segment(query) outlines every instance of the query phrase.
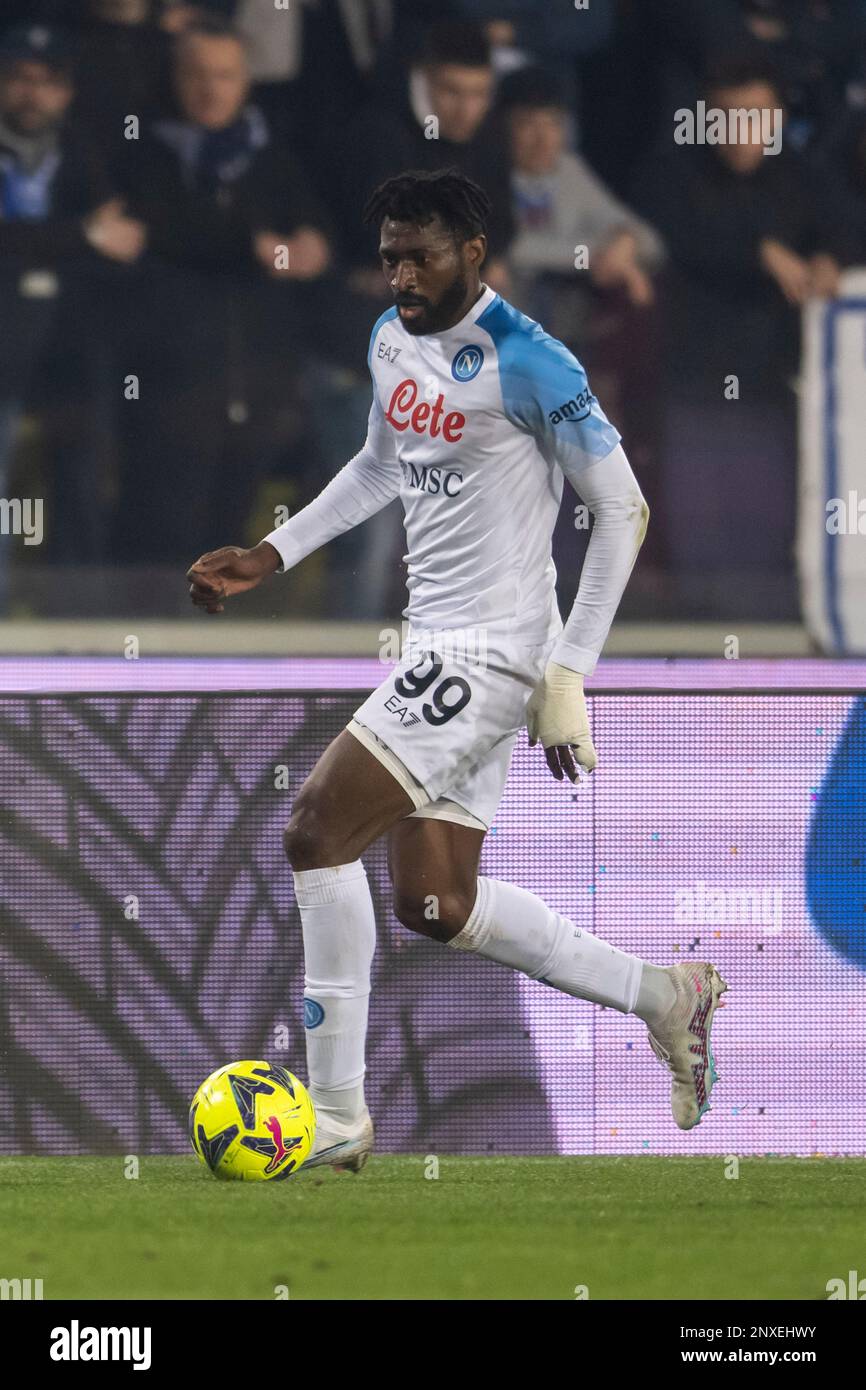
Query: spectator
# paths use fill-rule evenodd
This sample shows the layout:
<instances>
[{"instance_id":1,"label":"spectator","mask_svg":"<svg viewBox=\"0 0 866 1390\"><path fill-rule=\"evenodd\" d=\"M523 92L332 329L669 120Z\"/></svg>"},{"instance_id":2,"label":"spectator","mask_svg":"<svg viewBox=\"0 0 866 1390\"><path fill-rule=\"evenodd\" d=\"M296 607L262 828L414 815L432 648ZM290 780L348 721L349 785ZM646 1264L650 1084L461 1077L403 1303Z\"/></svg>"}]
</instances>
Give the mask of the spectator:
<instances>
[{"instance_id":1,"label":"spectator","mask_svg":"<svg viewBox=\"0 0 866 1390\"><path fill-rule=\"evenodd\" d=\"M164 108L168 98L168 38L152 20L150 0L87 0L87 15L83 23L79 63L79 91L73 115L90 143L105 149L107 159L113 163L123 156L126 145L126 123L131 115L144 124Z\"/></svg>"},{"instance_id":2,"label":"spectator","mask_svg":"<svg viewBox=\"0 0 866 1390\"><path fill-rule=\"evenodd\" d=\"M672 566L682 582L682 601L715 603L729 613L733 570L739 573L741 591L764 603L767 617L793 613L791 553L795 502L795 417L791 381L799 356L799 308L809 296L834 294L846 235L834 192L784 140L779 154L766 154L755 123L749 140L722 144L675 144L645 171L636 201L665 237L672 262L667 298L667 425L659 515L666 521ZM782 112L779 83L761 62L735 58L720 65L705 94L709 109Z\"/></svg>"},{"instance_id":3,"label":"spectator","mask_svg":"<svg viewBox=\"0 0 866 1390\"><path fill-rule=\"evenodd\" d=\"M511 185L517 234L508 254L518 302L536 317L543 317L556 335L576 341L584 334L591 301L590 286L600 290L621 289L631 304L643 308L654 299L650 275L663 256L659 237L604 186L580 155L566 150L567 104L558 93L555 76L540 69L523 69L503 81L500 103L508 118L512 164ZM576 274L575 262L579 247L587 252L587 277Z\"/></svg>"},{"instance_id":4,"label":"spectator","mask_svg":"<svg viewBox=\"0 0 866 1390\"><path fill-rule=\"evenodd\" d=\"M64 529L53 533L54 542L67 537L73 557L88 560L98 549L102 510L98 505L100 486L93 472L96 463L80 437L90 417L93 353L97 345L99 262L131 263L144 247L144 231L111 196L103 172L83 148L66 118L74 96L71 44L59 31L33 27L10 31L0 45L0 322L0 493L6 493L18 427L25 409L36 401L43 405L50 432L63 421L63 443L55 437L52 507L55 516L63 515Z\"/></svg>"},{"instance_id":5,"label":"spectator","mask_svg":"<svg viewBox=\"0 0 866 1390\"><path fill-rule=\"evenodd\" d=\"M330 256L324 218L303 177L286 150L273 141L264 116L248 101L250 77L240 36L223 22L210 18L185 29L175 41L173 72L178 114L156 122L140 142L130 142L124 186L131 206L148 229L149 252L127 313L133 335L125 350L129 368L142 378L141 400L125 405L127 456L123 475L119 537L121 556L173 559L220 544L243 524L259 480L297 426L291 392L297 347L310 306L310 287L324 274Z\"/></svg>"},{"instance_id":6,"label":"spectator","mask_svg":"<svg viewBox=\"0 0 866 1390\"><path fill-rule=\"evenodd\" d=\"M494 211L489 227L489 258L484 270L484 280L496 290L508 288L506 256L513 233L507 143L493 108L495 82L488 43L480 29L470 24L447 23L436 26L429 32L422 57L409 71L402 107L396 111L370 108L349 125L327 168L331 193L344 238L344 252L357 270L353 283L381 303L383 288L374 239L357 236L360 211L373 187L402 169L458 167L482 184L492 200ZM339 179L332 179L333 168L340 168Z\"/></svg>"},{"instance_id":7,"label":"spectator","mask_svg":"<svg viewBox=\"0 0 866 1390\"><path fill-rule=\"evenodd\" d=\"M310 175L314 177L325 133L345 124L373 94L373 83L380 54L394 30L396 0L292 0L292 4L276 6L273 0L200 0L199 6L163 0L161 27L177 34L208 12L230 19L246 46L255 103L264 114L276 138L289 140Z\"/></svg>"}]
</instances>

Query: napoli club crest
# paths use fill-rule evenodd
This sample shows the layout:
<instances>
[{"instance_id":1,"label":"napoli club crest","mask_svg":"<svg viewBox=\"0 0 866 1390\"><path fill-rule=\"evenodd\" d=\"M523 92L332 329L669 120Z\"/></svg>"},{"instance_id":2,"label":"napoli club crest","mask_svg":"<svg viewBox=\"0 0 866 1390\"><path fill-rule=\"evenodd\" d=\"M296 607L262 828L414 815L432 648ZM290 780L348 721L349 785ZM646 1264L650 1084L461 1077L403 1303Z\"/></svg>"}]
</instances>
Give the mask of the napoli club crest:
<instances>
[{"instance_id":1,"label":"napoli club crest","mask_svg":"<svg viewBox=\"0 0 866 1390\"><path fill-rule=\"evenodd\" d=\"M304 1025L307 1030L315 1029L323 1022L325 1015L322 1005L316 1000L309 997L305 997L304 1002Z\"/></svg>"},{"instance_id":2,"label":"napoli club crest","mask_svg":"<svg viewBox=\"0 0 866 1390\"><path fill-rule=\"evenodd\" d=\"M452 361L451 370L453 378L459 382L468 382L474 379L480 371L484 360L484 354L482 349L475 345L466 345L459 350Z\"/></svg>"}]
</instances>

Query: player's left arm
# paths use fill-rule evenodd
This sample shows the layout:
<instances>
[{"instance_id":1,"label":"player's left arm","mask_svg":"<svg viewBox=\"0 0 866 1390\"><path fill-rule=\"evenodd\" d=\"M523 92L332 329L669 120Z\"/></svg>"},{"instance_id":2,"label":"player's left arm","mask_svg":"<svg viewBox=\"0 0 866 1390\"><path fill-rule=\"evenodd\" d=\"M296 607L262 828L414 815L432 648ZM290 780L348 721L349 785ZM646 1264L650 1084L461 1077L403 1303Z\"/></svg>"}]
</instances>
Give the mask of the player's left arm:
<instances>
[{"instance_id":1,"label":"player's left arm","mask_svg":"<svg viewBox=\"0 0 866 1390\"><path fill-rule=\"evenodd\" d=\"M530 743L540 742L553 777L577 779L575 762L588 773L597 765L584 693L584 678L593 674L646 532L649 510L616 432L591 394L584 369L562 344L546 337L525 354L514 390L522 398L518 416L524 428L531 428L545 457L561 469L593 516L594 522L575 602L551 654L547 669L526 710Z\"/></svg>"},{"instance_id":2,"label":"player's left arm","mask_svg":"<svg viewBox=\"0 0 866 1390\"><path fill-rule=\"evenodd\" d=\"M649 510L620 443L607 457L568 477L593 516L594 524L582 569L578 592L570 614L555 645L542 680L530 700L526 718L531 743L541 742L550 771L560 781L564 773L574 782L577 777L574 760L589 774L598 762L592 740L584 692L584 678L594 670L646 532Z\"/></svg>"}]
</instances>

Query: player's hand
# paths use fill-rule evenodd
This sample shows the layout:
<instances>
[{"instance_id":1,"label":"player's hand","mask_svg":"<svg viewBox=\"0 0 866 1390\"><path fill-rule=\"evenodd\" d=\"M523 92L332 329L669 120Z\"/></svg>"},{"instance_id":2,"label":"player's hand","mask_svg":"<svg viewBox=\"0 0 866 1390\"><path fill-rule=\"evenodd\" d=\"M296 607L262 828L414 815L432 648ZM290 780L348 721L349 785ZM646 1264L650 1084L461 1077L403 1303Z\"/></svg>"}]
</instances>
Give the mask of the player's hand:
<instances>
[{"instance_id":1,"label":"player's hand","mask_svg":"<svg viewBox=\"0 0 866 1390\"><path fill-rule=\"evenodd\" d=\"M190 594L193 604L213 613L223 612L225 599L256 587L263 579L276 572L280 564L279 552L268 542L264 541L250 550L232 546L225 547L207 553L194 563L186 573L190 583Z\"/></svg>"},{"instance_id":2,"label":"player's hand","mask_svg":"<svg viewBox=\"0 0 866 1390\"><path fill-rule=\"evenodd\" d=\"M550 661L541 681L531 696L527 706L526 718L530 747L541 742L549 769L556 779L561 781L565 773L573 783L579 779L575 761L588 774L596 768L597 759L592 740L583 686L584 676Z\"/></svg>"}]
</instances>

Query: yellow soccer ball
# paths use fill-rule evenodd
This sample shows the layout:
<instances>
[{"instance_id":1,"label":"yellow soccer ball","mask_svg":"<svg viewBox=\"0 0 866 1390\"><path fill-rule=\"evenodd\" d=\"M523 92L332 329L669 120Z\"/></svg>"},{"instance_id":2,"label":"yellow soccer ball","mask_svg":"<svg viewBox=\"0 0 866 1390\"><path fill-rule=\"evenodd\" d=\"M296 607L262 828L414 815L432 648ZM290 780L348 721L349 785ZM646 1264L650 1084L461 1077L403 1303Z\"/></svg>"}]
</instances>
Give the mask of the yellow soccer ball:
<instances>
[{"instance_id":1,"label":"yellow soccer ball","mask_svg":"<svg viewBox=\"0 0 866 1390\"><path fill-rule=\"evenodd\" d=\"M212 1073L195 1092L189 1111L189 1137L199 1160L218 1178L241 1180L278 1180L296 1173L308 1156L314 1143L316 1122L313 1103L304 1085L285 1068L263 1061L247 1060L229 1064Z\"/></svg>"}]
</instances>

